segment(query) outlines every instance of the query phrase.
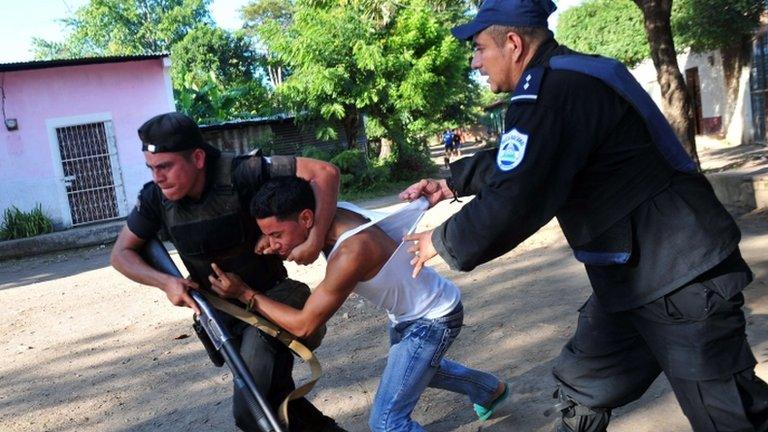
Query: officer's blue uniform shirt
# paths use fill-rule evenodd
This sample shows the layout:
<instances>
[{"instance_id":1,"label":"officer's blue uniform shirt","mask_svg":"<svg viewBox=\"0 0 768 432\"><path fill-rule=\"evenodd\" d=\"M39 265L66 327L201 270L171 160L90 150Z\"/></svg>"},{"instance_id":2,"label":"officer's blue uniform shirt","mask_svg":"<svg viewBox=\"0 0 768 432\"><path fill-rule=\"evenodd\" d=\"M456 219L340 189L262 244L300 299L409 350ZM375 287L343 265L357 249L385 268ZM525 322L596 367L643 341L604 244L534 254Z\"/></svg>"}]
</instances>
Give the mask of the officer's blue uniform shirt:
<instances>
[{"instance_id":1,"label":"officer's blue uniform shirt","mask_svg":"<svg viewBox=\"0 0 768 432\"><path fill-rule=\"evenodd\" d=\"M642 118L633 106L600 80L582 73L548 68L548 60L554 56L574 53L551 40L540 47L512 95L499 148L484 151L451 164L451 186L461 195L477 194L462 210L436 229L432 238L437 251L453 268L467 271L505 253L534 233L556 215L564 228L568 219L593 208L595 214L590 223L567 232L571 246L585 245L581 259L593 252L625 254L623 265L587 265L587 271L596 294L605 308L612 311L640 306L673 290L724 259L738 245L739 231L732 219L714 197L706 180L700 174L685 174L670 168L657 150ZM625 213L610 212L612 206L630 209Z\"/></svg>"}]
</instances>

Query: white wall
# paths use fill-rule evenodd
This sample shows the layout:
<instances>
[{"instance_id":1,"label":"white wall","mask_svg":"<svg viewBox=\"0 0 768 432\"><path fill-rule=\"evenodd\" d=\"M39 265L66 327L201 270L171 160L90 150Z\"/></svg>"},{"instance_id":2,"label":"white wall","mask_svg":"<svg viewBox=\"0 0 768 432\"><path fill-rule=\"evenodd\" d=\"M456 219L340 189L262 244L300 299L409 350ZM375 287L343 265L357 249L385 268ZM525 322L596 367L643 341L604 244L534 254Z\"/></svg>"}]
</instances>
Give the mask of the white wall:
<instances>
[{"instance_id":1,"label":"white wall","mask_svg":"<svg viewBox=\"0 0 768 432\"><path fill-rule=\"evenodd\" d=\"M719 50L705 53L691 53L687 51L677 57L679 67L684 77L687 69L698 68L701 94L702 112L702 118L721 117L723 126L726 121L726 116L727 93L722 65L722 60ZM749 71L746 67L741 76L741 93L736 103L734 114L728 129L721 131L730 144L737 145L750 141L751 131L751 119L749 99ZM662 106L660 89L656 77L656 71L651 59L647 59L630 71L651 96L658 106Z\"/></svg>"},{"instance_id":2,"label":"white wall","mask_svg":"<svg viewBox=\"0 0 768 432\"><path fill-rule=\"evenodd\" d=\"M719 50L703 54L697 53L684 54L678 57L679 66L682 74L685 78L685 71L694 68L698 68L700 84L702 109L702 117L707 118L711 117L724 116L726 112L726 101L727 103L723 68Z\"/></svg>"}]
</instances>

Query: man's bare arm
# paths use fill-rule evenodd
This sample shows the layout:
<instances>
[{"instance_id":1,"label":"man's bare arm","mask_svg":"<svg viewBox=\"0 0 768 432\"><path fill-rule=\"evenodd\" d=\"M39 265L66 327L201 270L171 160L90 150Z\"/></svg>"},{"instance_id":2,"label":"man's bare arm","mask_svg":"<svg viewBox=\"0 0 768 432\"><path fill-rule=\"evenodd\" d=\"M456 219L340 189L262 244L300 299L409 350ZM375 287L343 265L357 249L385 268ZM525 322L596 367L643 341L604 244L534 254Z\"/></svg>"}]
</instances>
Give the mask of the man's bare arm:
<instances>
[{"instance_id":1,"label":"man's bare arm","mask_svg":"<svg viewBox=\"0 0 768 432\"><path fill-rule=\"evenodd\" d=\"M310 231L308 239L302 244L295 248L289 255L288 260L303 264L310 264L316 260L324 244L325 237L335 214L339 188L339 170L333 164L313 159L298 157L296 161L296 176L308 180L314 192L316 202L315 215L315 224Z\"/></svg>"},{"instance_id":2,"label":"man's bare arm","mask_svg":"<svg viewBox=\"0 0 768 432\"><path fill-rule=\"evenodd\" d=\"M186 289L197 288L197 284L190 280L177 278L154 269L143 260L139 253L145 245L146 241L137 236L125 225L118 236L110 257L110 262L113 267L128 278L139 283L156 287L164 291L171 303L177 306L186 306L192 308L196 313L200 313L199 308L188 293Z\"/></svg>"},{"instance_id":3,"label":"man's bare arm","mask_svg":"<svg viewBox=\"0 0 768 432\"><path fill-rule=\"evenodd\" d=\"M339 308L360 281L364 280L370 272L371 266L379 264L376 260L371 260L363 253L364 249L363 244L351 240L346 241L332 257L327 266L325 278L311 294L302 309L297 309L271 299L264 295L251 289L235 274L222 272L218 267L214 265L215 278L212 274L210 279L213 290L223 297L236 298L246 304L251 303L255 311L299 338L306 338L319 329Z\"/></svg>"}]
</instances>

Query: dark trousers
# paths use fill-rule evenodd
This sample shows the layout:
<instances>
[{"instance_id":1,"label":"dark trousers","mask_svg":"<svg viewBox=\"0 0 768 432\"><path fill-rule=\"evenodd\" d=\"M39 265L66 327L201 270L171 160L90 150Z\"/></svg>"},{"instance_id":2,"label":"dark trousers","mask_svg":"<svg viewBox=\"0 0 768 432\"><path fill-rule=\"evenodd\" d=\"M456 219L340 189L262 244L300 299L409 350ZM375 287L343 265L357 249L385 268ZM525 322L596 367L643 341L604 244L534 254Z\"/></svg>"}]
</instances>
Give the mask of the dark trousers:
<instances>
[{"instance_id":1,"label":"dark trousers","mask_svg":"<svg viewBox=\"0 0 768 432\"><path fill-rule=\"evenodd\" d=\"M564 393L578 403L591 408L616 408L638 399L662 371L666 375L685 414L696 432L768 431L768 385L754 375L755 360L746 339L742 289L746 279L742 270L726 270L697 280L653 302L632 310L610 313L601 307L594 295L582 306L576 331L557 359L553 371L556 380Z\"/></svg>"},{"instance_id":2,"label":"dark trousers","mask_svg":"<svg viewBox=\"0 0 768 432\"><path fill-rule=\"evenodd\" d=\"M273 408L273 413L277 414L277 409L284 399L295 387L292 375L294 358L292 352L284 345L276 339L263 333L254 327L240 322L233 322L231 326L233 333L240 343L240 352L262 395ZM288 403L288 414L290 422L290 432L307 432L328 430L336 424L333 420L325 416L305 398L301 398ZM243 396L236 387L233 396L233 413L236 424L241 430L248 432L260 432Z\"/></svg>"}]
</instances>

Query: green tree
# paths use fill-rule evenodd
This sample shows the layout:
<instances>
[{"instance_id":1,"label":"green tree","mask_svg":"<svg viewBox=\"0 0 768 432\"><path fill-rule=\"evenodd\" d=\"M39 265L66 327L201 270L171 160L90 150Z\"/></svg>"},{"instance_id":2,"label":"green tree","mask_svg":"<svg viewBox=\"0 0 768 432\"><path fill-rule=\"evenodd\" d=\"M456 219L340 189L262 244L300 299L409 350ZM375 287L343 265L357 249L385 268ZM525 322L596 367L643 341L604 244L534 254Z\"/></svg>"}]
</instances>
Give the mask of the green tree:
<instances>
[{"instance_id":1,"label":"green tree","mask_svg":"<svg viewBox=\"0 0 768 432\"><path fill-rule=\"evenodd\" d=\"M178 109L204 123L271 113L270 94L264 83L263 65L264 59L251 48L249 39L243 34L229 32L214 26L208 8L211 0L91 0L88 4L75 11L74 15L62 21L69 33L63 42L52 42L37 38L33 42L37 58L49 59L54 58L111 55L137 55L169 52L172 58L171 75Z\"/></svg>"},{"instance_id":2,"label":"green tree","mask_svg":"<svg viewBox=\"0 0 768 432\"><path fill-rule=\"evenodd\" d=\"M425 0L389 1L323 1L297 0L292 6L289 22L267 17L255 29L258 36L270 52L291 70L291 74L277 89L277 94L296 110L343 126L348 147L353 147L361 118L364 113L373 125L371 129L379 132L398 146L415 140L448 116L460 115L464 107L470 105L478 87L468 78L469 50L448 34L450 26L462 18L463 2L430 2Z\"/></svg>"},{"instance_id":3,"label":"green tree","mask_svg":"<svg viewBox=\"0 0 768 432\"><path fill-rule=\"evenodd\" d=\"M172 70L171 75L174 80L182 80L187 73L191 73L198 77L207 76L210 71L215 71L218 76L226 82L234 82L251 80L261 72L259 56L251 49L249 41L243 35L230 32L220 28L206 25L200 25L191 30L185 37L171 48L172 65L177 68Z\"/></svg>"},{"instance_id":4,"label":"green tree","mask_svg":"<svg viewBox=\"0 0 768 432\"><path fill-rule=\"evenodd\" d=\"M69 58L75 58L83 55L74 52L69 45L63 42L50 41L37 37L32 37L32 47L33 55L36 60L43 60Z\"/></svg>"},{"instance_id":5,"label":"green tree","mask_svg":"<svg viewBox=\"0 0 768 432\"><path fill-rule=\"evenodd\" d=\"M594 53L618 59L630 67L651 56L645 33L642 14L633 4L631 0L593 0L563 11L558 20L557 33L557 39L578 51L589 53Z\"/></svg>"},{"instance_id":6,"label":"green tree","mask_svg":"<svg viewBox=\"0 0 768 432\"><path fill-rule=\"evenodd\" d=\"M234 33L207 25L199 25L193 29L171 49L172 66L171 73L176 99L181 110L202 123L238 118L244 118L271 113L270 94L265 85L262 64L264 60L251 49L249 40L242 33Z\"/></svg>"},{"instance_id":7,"label":"green tree","mask_svg":"<svg viewBox=\"0 0 768 432\"><path fill-rule=\"evenodd\" d=\"M690 153L697 160L693 134L693 112L689 97L675 54L687 48L697 52L721 48L729 101L724 121L726 127L733 113L734 103L739 91L738 85L740 72L748 60L747 44L758 24L764 5L761 0L675 0L600 0L592 0L564 12L560 18L557 30L558 39L577 50L614 57L631 66L648 57L653 60L662 93L665 114Z\"/></svg>"},{"instance_id":8,"label":"green tree","mask_svg":"<svg viewBox=\"0 0 768 432\"><path fill-rule=\"evenodd\" d=\"M236 110L238 102L247 96L248 89L244 87L229 87L225 86L216 72L210 71L207 77L200 78L191 73L187 75L179 88L174 89L174 95L178 110L188 115L201 124L211 123L238 117Z\"/></svg>"},{"instance_id":9,"label":"green tree","mask_svg":"<svg viewBox=\"0 0 768 432\"><path fill-rule=\"evenodd\" d=\"M293 2L290 0L254 0L241 9L241 16L244 22L244 29L254 37L256 34L256 29L260 26L268 23L284 30L291 24L293 16ZM265 59L265 68L267 71L270 82L274 88L278 87L283 81L286 74L285 65L279 60L278 56L271 52L262 44L258 44L261 51Z\"/></svg>"},{"instance_id":10,"label":"green tree","mask_svg":"<svg viewBox=\"0 0 768 432\"><path fill-rule=\"evenodd\" d=\"M213 24L208 8L210 0L92 0L88 4L75 11L74 16L62 20L64 26L69 32L64 42L59 44L46 41L38 38L33 40L33 48L36 58L45 59L62 56L125 55L136 55L169 52L172 45L181 40L192 28L202 23Z\"/></svg>"}]
</instances>

